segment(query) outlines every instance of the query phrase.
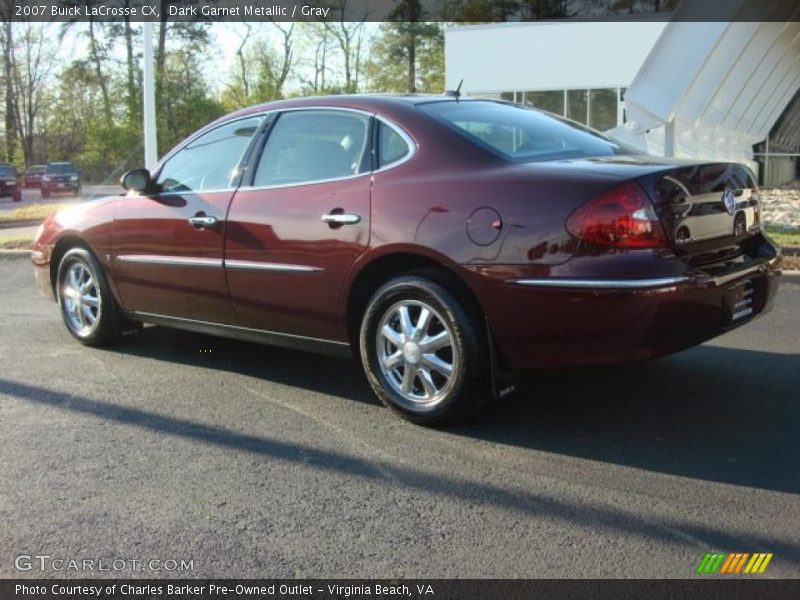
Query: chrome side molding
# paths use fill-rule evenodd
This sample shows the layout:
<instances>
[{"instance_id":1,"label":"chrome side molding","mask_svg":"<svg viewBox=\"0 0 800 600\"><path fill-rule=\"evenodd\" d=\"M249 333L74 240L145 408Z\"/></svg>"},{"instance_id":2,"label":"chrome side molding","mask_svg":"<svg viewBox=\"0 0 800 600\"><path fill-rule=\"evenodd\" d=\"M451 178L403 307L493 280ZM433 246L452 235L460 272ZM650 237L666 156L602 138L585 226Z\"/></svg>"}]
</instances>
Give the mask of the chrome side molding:
<instances>
[{"instance_id":1,"label":"chrome side molding","mask_svg":"<svg viewBox=\"0 0 800 600\"><path fill-rule=\"evenodd\" d=\"M219 268L227 268L235 270L249 270L288 273L319 273L324 272L323 268L305 265L254 261L213 259L209 258L135 254L136 255L117 255L116 260L126 263L184 267Z\"/></svg>"},{"instance_id":2,"label":"chrome side molding","mask_svg":"<svg viewBox=\"0 0 800 600\"><path fill-rule=\"evenodd\" d=\"M121 262L140 264L161 265L168 266L191 267L220 268L223 266L223 260L219 259L162 255L132 254L134 255L118 255L115 259Z\"/></svg>"},{"instance_id":3,"label":"chrome side molding","mask_svg":"<svg viewBox=\"0 0 800 600\"><path fill-rule=\"evenodd\" d=\"M322 268L304 265L266 262L238 260L224 260L224 267L235 270L249 270L293 273L307 273L324 272Z\"/></svg>"},{"instance_id":4,"label":"chrome side molding","mask_svg":"<svg viewBox=\"0 0 800 600\"><path fill-rule=\"evenodd\" d=\"M525 278L506 280L508 284L513 285L535 287L581 289L643 289L673 286L688 281L686 276L665 277L640 279L583 279L561 278Z\"/></svg>"}]
</instances>

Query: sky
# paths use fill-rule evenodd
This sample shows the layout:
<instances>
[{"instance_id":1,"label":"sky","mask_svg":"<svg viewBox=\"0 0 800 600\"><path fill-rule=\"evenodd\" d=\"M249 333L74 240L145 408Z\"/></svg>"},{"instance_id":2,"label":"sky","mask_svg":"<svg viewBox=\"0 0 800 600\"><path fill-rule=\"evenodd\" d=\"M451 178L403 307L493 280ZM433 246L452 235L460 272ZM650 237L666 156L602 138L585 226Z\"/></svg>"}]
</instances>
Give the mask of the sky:
<instances>
[{"instance_id":1,"label":"sky","mask_svg":"<svg viewBox=\"0 0 800 600\"><path fill-rule=\"evenodd\" d=\"M212 88L220 92L224 89L226 81L236 66L236 52L246 29L243 23L213 23L209 25L215 51L208 57L203 66L204 75ZM58 55L64 58L57 71L64 67L77 57L86 56L88 52L87 41L80 28L73 28L60 45ZM277 50L281 47L281 35L271 23L252 23L253 31L271 42ZM369 49L366 41L378 31L379 23L368 22L364 24L365 49ZM302 77L313 78L313 69L299 63L294 70ZM124 44L121 39L115 49L114 57L122 63L125 59L125 51ZM58 39L60 25L56 24L45 25L48 37ZM294 76L287 84L286 91L290 92L300 87L299 78ZM296 58L314 58L304 55L300 47L295 47ZM86 23L80 25L86 28ZM333 58L335 53L328 56Z\"/></svg>"}]
</instances>

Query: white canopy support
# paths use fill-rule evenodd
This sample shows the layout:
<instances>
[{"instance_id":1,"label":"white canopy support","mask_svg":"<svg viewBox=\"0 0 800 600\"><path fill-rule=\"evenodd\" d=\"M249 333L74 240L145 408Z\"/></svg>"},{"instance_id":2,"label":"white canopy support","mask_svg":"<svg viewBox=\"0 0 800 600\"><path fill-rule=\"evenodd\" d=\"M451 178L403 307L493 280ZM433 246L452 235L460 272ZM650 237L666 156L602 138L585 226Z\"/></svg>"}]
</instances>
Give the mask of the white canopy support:
<instances>
[{"instance_id":1,"label":"white canopy support","mask_svg":"<svg viewBox=\"0 0 800 600\"><path fill-rule=\"evenodd\" d=\"M764 141L780 116L787 124L782 134L783 142L797 151L800 146L799 115L784 113L800 111L800 102L791 102L800 88L800 5L794 0L718 0L730 22L691 22L692 14L707 0L685 0L659 38L625 94L626 126L610 133L657 154L747 162L753 167L753 145Z\"/></svg>"}]
</instances>

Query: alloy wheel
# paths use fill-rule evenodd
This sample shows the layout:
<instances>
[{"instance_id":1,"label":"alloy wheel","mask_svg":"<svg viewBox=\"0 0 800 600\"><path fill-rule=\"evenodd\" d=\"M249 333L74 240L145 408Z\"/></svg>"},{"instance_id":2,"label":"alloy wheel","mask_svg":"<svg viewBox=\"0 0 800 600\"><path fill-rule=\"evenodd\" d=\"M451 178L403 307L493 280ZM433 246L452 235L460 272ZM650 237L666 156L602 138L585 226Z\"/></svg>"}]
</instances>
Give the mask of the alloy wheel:
<instances>
[{"instance_id":1,"label":"alloy wheel","mask_svg":"<svg viewBox=\"0 0 800 600\"><path fill-rule=\"evenodd\" d=\"M409 409L431 408L445 398L451 386L460 358L457 346L454 342L452 333L446 322L434 308L423 302L415 300L403 300L390 306L381 320L376 332L376 349L380 368L385 378Z\"/></svg>"},{"instance_id":2,"label":"alloy wheel","mask_svg":"<svg viewBox=\"0 0 800 600\"><path fill-rule=\"evenodd\" d=\"M87 337L93 333L97 327L100 320L102 305L101 295L95 277L89 268L82 262L75 262L69 266L62 282L61 295L63 304L62 309L69 327L78 337Z\"/></svg>"}]
</instances>

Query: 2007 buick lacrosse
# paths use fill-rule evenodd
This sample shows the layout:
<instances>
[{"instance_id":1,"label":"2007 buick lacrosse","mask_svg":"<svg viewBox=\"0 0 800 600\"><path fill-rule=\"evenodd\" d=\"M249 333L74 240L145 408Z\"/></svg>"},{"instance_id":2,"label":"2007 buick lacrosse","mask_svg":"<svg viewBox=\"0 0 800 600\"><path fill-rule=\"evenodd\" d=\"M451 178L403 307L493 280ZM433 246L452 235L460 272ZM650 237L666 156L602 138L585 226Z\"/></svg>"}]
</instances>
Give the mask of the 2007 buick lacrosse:
<instances>
[{"instance_id":1,"label":"2007 buick lacrosse","mask_svg":"<svg viewBox=\"0 0 800 600\"><path fill-rule=\"evenodd\" d=\"M777 290L779 250L762 232L758 191L752 173L743 165L672 160L641 154L580 125L516 104L442 96L346 96L282 101L245 109L212 123L173 149L151 172L140 168L122 177L125 194L88 202L62 211L42 224L31 255L40 287L58 301L65 324L73 336L86 345L110 344L131 324L150 323L291 347L356 355L379 399L403 417L421 424L437 424L469 414L495 395L504 374L530 368L625 362L651 358L685 349L746 323L769 309Z\"/></svg>"}]
</instances>

